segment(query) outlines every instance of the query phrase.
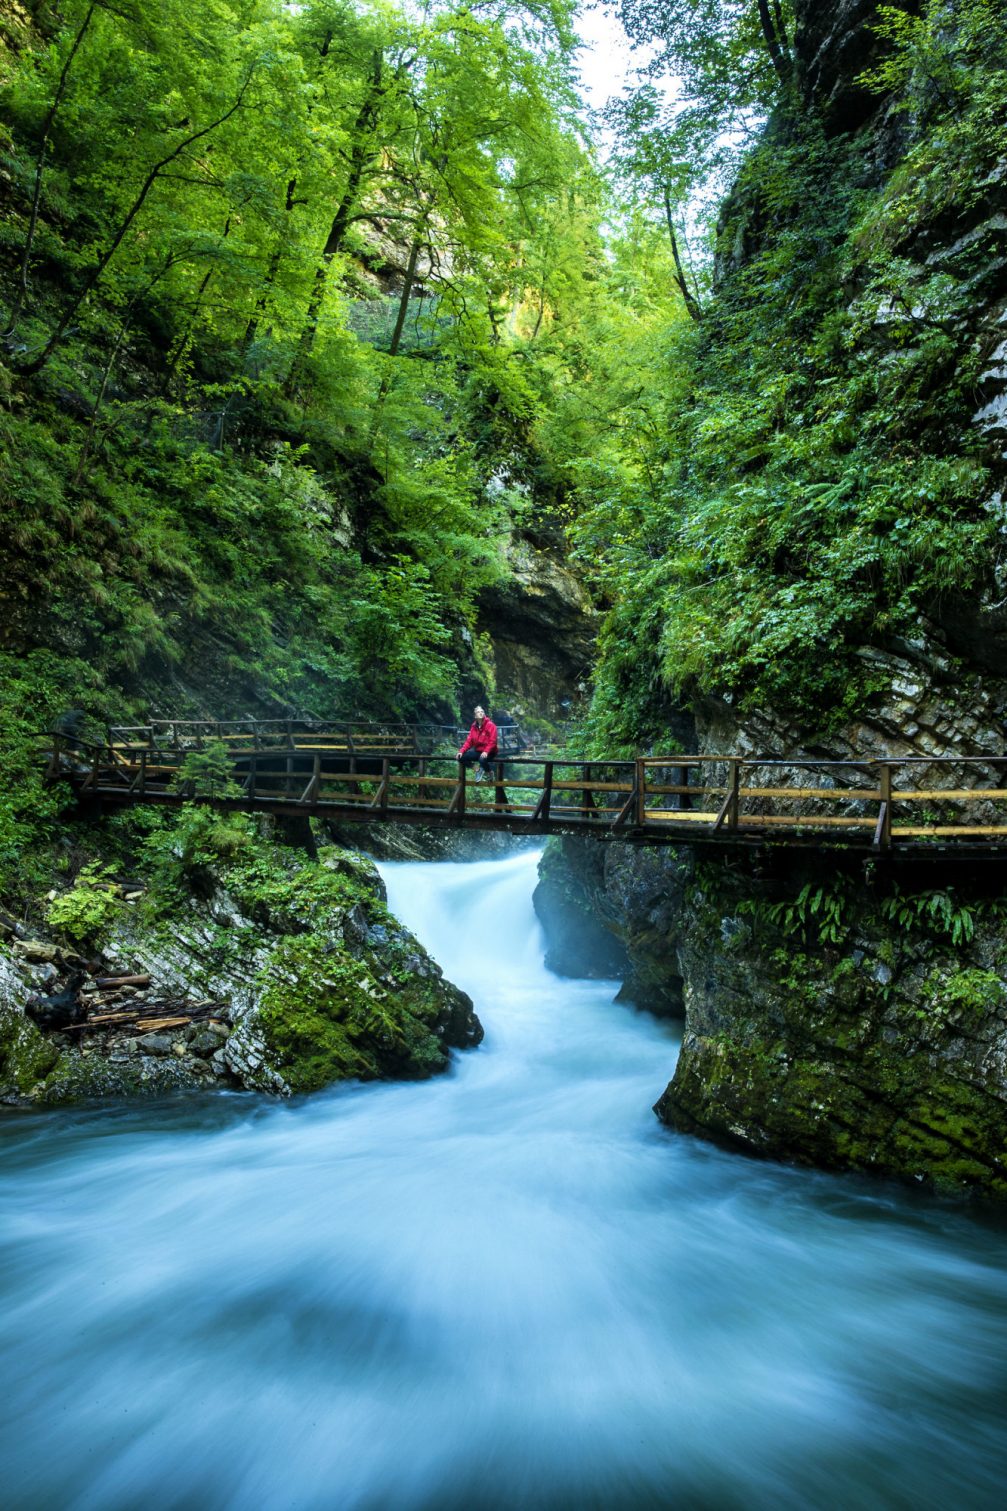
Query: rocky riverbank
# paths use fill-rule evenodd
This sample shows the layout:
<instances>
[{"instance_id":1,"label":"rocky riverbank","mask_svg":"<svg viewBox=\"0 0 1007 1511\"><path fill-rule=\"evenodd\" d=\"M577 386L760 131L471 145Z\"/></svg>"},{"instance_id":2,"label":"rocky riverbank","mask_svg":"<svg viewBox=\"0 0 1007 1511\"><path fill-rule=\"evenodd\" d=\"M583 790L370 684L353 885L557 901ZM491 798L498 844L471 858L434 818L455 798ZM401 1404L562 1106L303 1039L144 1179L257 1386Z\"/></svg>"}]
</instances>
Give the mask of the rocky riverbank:
<instances>
[{"instance_id":1,"label":"rocky riverbank","mask_svg":"<svg viewBox=\"0 0 1007 1511\"><path fill-rule=\"evenodd\" d=\"M103 900L101 939L85 942L10 926L0 949L0 1099L46 1104L224 1086L283 1094L311 1091L340 1079L423 1078L447 1068L450 1049L477 1044L483 1033L468 996L450 984L422 946L389 914L378 870L365 857L335 846L323 847L316 864L273 845L248 827L238 854L200 869L199 886L136 892L128 904L107 881L90 889Z\"/></svg>"}]
</instances>

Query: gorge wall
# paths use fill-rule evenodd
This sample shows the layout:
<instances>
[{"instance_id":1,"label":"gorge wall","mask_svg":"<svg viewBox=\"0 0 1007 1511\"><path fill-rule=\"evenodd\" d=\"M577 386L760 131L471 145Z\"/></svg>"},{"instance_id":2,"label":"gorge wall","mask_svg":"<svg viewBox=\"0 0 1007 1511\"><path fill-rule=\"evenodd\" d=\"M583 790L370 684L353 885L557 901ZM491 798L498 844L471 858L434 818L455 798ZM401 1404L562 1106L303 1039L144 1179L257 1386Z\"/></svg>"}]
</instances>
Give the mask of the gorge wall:
<instances>
[{"instance_id":1,"label":"gorge wall","mask_svg":"<svg viewBox=\"0 0 1007 1511\"><path fill-rule=\"evenodd\" d=\"M754 414L767 384L788 394L758 425L738 406L732 442L708 468L681 463L676 549L609 629L606 643L646 625L610 675L609 704L659 686L681 709L675 736L694 751L826 760L919 757L913 784L927 789L956 784L956 767L926 764L937 757L1003 755L1007 696L1004 453L1007 431L1007 169L1002 140L965 102L994 97L1004 64L989 45L996 8L950 6L942 29L922 6L904 5L898 34L878 35L883 16L864 0L795 4L796 105L781 109L724 203L718 231L717 285L700 339L710 420L720 372L731 369ZM548 853L537 900L555 966L573 971L624 957L629 997L685 1016L682 1056L656 1111L668 1124L762 1154L836 1168L861 1169L1004 1197L1007 1120L1007 919L1001 870L936 861L902 868L825 855L809 866L764 850L730 857L566 842ZM802 140L836 175L803 204L787 194L786 175L800 169L789 148ZM664 593L662 657L654 651L654 604ZM1001 804L976 805L976 822L1003 821ZM773 781L799 783L797 766L773 771ZM789 261L788 241L803 248L800 270ZM616 943L599 952L599 922ZM646 668L620 684L622 665ZM835 771L836 786L862 781ZM982 780L1001 787L996 766Z\"/></svg>"}]
</instances>

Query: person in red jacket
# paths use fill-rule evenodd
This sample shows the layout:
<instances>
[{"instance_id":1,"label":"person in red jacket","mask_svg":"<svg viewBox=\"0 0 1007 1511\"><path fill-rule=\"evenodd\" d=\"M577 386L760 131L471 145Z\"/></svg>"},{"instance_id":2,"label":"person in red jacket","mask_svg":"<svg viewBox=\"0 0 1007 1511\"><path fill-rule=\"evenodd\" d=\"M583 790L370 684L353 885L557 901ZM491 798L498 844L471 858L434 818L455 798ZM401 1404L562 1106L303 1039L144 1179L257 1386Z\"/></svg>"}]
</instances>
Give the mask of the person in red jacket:
<instances>
[{"instance_id":1,"label":"person in red jacket","mask_svg":"<svg viewBox=\"0 0 1007 1511\"><path fill-rule=\"evenodd\" d=\"M464 743L458 752L458 759L465 765L477 764L476 781L481 781L489 770L490 764L497 756L498 748L498 735L497 726L486 715L484 709L479 705L474 710L474 721Z\"/></svg>"}]
</instances>

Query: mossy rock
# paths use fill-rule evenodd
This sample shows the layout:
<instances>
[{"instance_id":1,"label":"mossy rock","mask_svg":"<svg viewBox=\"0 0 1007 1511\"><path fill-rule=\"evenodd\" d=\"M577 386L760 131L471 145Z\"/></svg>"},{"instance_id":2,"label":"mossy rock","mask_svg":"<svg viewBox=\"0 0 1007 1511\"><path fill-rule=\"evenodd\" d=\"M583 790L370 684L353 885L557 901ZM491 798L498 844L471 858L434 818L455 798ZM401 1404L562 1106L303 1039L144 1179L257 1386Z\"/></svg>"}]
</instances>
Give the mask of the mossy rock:
<instances>
[{"instance_id":1,"label":"mossy rock","mask_svg":"<svg viewBox=\"0 0 1007 1511\"><path fill-rule=\"evenodd\" d=\"M314 936L284 940L270 959L257 1015L269 1057L293 1091L314 1091L334 1081L355 1078L424 1078L447 1068L450 1046L477 1043L483 1035L468 998L437 975L424 978L414 973L399 981L375 970L373 962L332 953Z\"/></svg>"},{"instance_id":2,"label":"mossy rock","mask_svg":"<svg viewBox=\"0 0 1007 1511\"><path fill-rule=\"evenodd\" d=\"M14 963L0 955L0 1096L15 1097L28 1093L44 1078L58 1060L58 1051L25 1013L24 1004L29 992Z\"/></svg>"}]
</instances>

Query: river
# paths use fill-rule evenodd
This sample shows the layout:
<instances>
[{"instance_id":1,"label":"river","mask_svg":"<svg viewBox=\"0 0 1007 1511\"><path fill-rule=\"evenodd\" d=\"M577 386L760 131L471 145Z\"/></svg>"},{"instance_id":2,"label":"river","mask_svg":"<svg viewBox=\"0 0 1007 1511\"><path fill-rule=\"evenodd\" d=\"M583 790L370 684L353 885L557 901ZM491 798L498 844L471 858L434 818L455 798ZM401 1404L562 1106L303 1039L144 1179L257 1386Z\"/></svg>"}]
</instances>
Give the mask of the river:
<instances>
[{"instance_id":1,"label":"river","mask_svg":"<svg viewBox=\"0 0 1007 1511\"><path fill-rule=\"evenodd\" d=\"M615 983L565 983L546 972L531 902L537 856L527 852L486 863L383 865L392 907L476 1001L487 1040L427 1084L354 1086L287 1103L230 1093L144 1105L11 1115L3 1120L0 1498L7 1511L377 1508L750 1511L754 1508L1000 1508L1007 1465L1007 1226L987 1215L892 1186L757 1163L662 1129L649 1109L670 1076L677 1046L674 1028L613 1001Z\"/></svg>"}]
</instances>

